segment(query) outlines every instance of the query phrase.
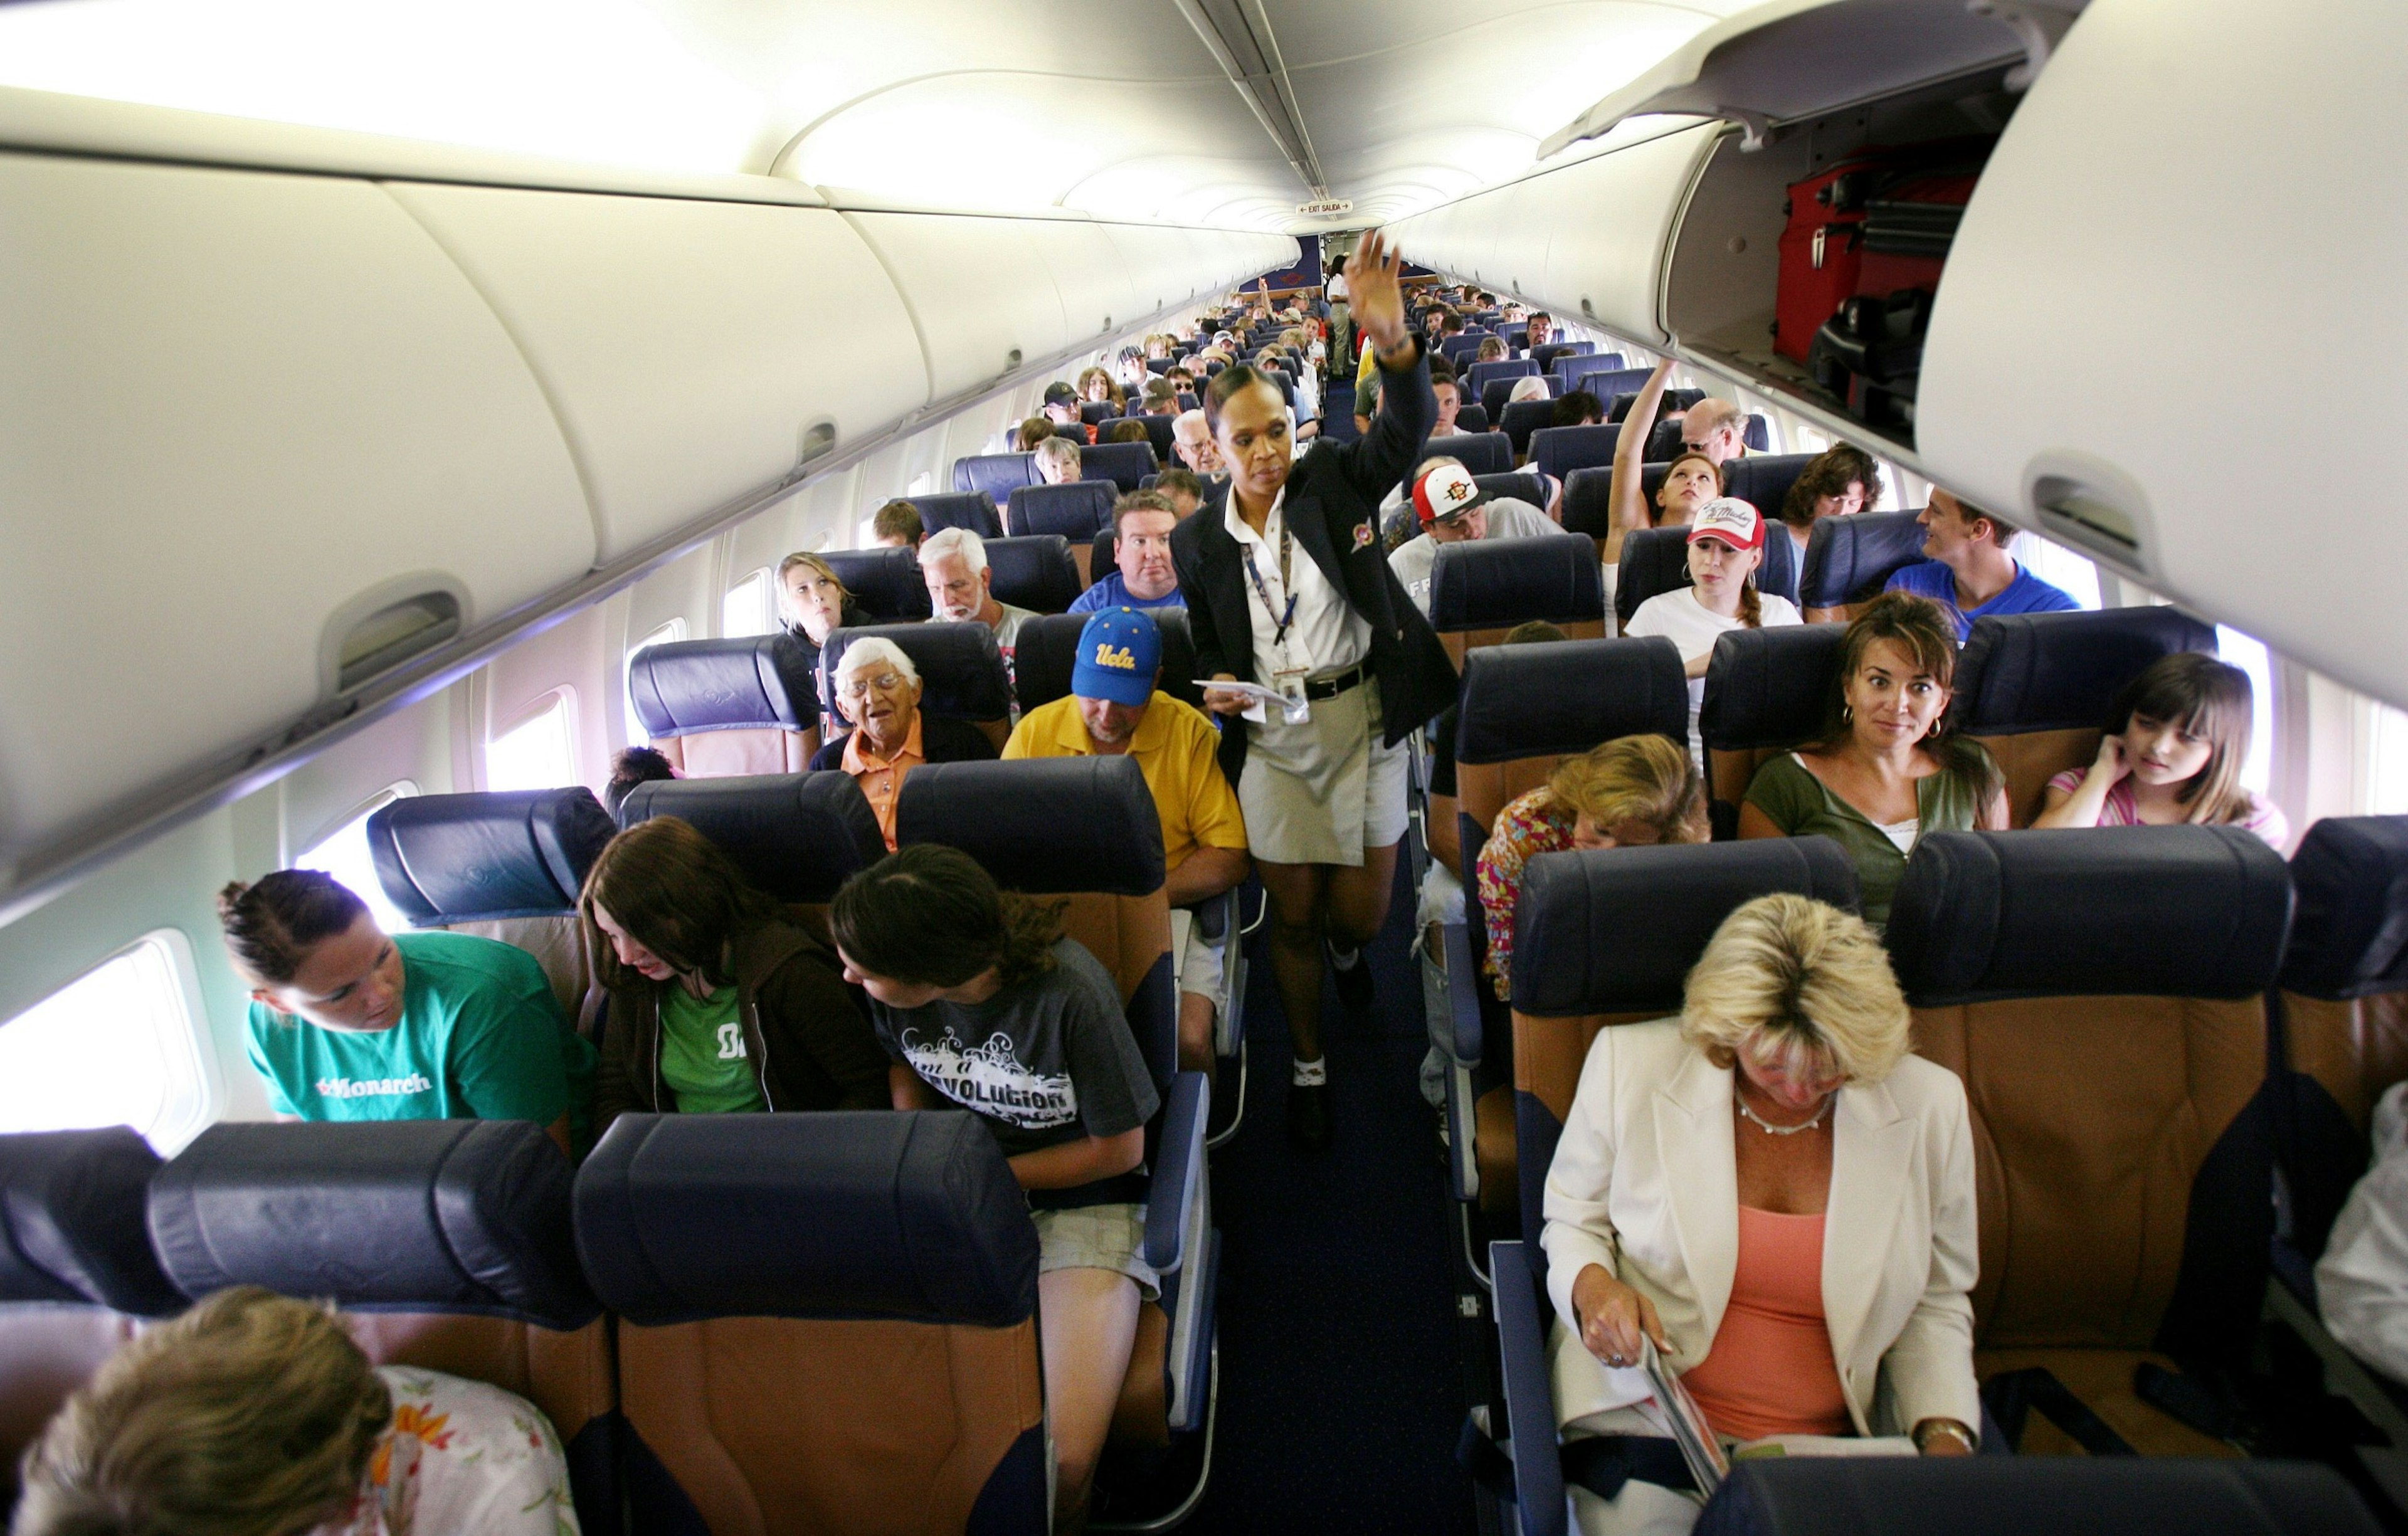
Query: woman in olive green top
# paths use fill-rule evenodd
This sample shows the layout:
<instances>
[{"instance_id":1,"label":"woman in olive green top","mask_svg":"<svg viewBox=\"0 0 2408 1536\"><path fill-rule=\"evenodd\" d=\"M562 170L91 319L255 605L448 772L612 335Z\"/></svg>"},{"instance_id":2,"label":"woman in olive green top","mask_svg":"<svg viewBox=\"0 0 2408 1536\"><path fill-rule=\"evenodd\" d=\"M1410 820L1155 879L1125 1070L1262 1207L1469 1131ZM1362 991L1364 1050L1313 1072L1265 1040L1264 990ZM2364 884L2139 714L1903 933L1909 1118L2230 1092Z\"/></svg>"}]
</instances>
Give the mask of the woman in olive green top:
<instances>
[{"instance_id":1,"label":"woman in olive green top","mask_svg":"<svg viewBox=\"0 0 2408 1536\"><path fill-rule=\"evenodd\" d=\"M782 917L776 902L751 884L718 846L680 818L661 817L639 823L613 838L590 870L580 900L590 948L610 999L595 1083L597 1132L624 1111L711 1113L888 1108L887 1056L824 946Z\"/></svg>"},{"instance_id":2,"label":"woman in olive green top","mask_svg":"<svg viewBox=\"0 0 2408 1536\"><path fill-rule=\"evenodd\" d=\"M1824 835L1842 845L1858 869L1863 917L1877 929L1884 928L1908 856L1920 835L1936 831L2004 830L2009 823L2001 774L1981 745L1950 734L1945 720L1956 652L1954 626L1942 609L1928 600L1893 591L1875 600L1851 623L1842 647L1824 741L1769 761L1756 775L1742 808L1738 832L1742 838Z\"/></svg>"}]
</instances>

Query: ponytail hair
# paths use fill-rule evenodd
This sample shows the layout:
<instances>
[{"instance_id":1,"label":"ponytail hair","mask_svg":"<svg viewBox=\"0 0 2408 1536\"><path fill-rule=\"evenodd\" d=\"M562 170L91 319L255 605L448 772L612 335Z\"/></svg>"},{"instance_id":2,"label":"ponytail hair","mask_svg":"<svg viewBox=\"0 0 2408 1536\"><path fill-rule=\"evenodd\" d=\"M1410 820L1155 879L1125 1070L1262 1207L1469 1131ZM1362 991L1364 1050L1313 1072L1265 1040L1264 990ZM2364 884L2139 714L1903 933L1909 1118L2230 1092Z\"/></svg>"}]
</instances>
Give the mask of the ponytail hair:
<instances>
[{"instance_id":1,"label":"ponytail hair","mask_svg":"<svg viewBox=\"0 0 2408 1536\"><path fill-rule=\"evenodd\" d=\"M1742 578L1737 616L1747 629L1760 629L1762 625L1762 605L1754 572Z\"/></svg>"},{"instance_id":2,"label":"ponytail hair","mask_svg":"<svg viewBox=\"0 0 2408 1536\"><path fill-rule=\"evenodd\" d=\"M2186 821L2197 824L2227 824L2245 819L2254 808L2253 797L2239 779L2249 752L2253 725L2253 688L2246 673L2208 654L2186 652L2162 657L2124 687L2112 708L2108 734L2122 734L2135 715L2173 725L2212 744L2207 766L2178 787L2175 799L2186 808Z\"/></svg>"},{"instance_id":3,"label":"ponytail hair","mask_svg":"<svg viewBox=\"0 0 2408 1536\"><path fill-rule=\"evenodd\" d=\"M999 890L987 872L967 854L943 845L915 843L850 877L838 892L830 911L830 932L853 967L882 978L921 986L957 988L994 967L1005 986L1023 985L1054 967L1052 946L1060 938L1063 903L1042 903Z\"/></svg>"},{"instance_id":4,"label":"ponytail hair","mask_svg":"<svg viewBox=\"0 0 2408 1536\"><path fill-rule=\"evenodd\" d=\"M331 875L315 870L291 869L267 874L255 883L231 882L220 890L216 903L229 953L240 970L252 981L270 985L291 982L316 944L346 932L369 911L361 899Z\"/></svg>"}]
</instances>

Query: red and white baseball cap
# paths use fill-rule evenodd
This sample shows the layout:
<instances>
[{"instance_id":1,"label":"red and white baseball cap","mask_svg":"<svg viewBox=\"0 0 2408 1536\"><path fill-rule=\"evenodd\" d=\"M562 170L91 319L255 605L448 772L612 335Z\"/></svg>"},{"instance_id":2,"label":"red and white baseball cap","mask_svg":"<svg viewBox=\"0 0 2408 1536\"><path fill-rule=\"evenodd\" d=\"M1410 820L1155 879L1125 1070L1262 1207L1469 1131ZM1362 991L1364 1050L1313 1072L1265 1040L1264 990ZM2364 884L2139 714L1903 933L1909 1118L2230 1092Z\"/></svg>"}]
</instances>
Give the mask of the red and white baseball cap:
<instances>
[{"instance_id":1,"label":"red and white baseball cap","mask_svg":"<svg viewBox=\"0 0 2408 1536\"><path fill-rule=\"evenodd\" d=\"M1490 497L1481 491L1471 474L1460 463L1441 463L1431 468L1414 483L1412 494L1420 525L1426 528L1439 520L1452 520L1484 504Z\"/></svg>"},{"instance_id":2,"label":"red and white baseball cap","mask_svg":"<svg viewBox=\"0 0 2408 1536\"><path fill-rule=\"evenodd\" d=\"M1761 549L1765 533L1763 518L1752 504L1737 498L1722 497L1707 503L1695 514L1687 538L1691 544L1709 537L1721 540L1736 550Z\"/></svg>"}]
</instances>

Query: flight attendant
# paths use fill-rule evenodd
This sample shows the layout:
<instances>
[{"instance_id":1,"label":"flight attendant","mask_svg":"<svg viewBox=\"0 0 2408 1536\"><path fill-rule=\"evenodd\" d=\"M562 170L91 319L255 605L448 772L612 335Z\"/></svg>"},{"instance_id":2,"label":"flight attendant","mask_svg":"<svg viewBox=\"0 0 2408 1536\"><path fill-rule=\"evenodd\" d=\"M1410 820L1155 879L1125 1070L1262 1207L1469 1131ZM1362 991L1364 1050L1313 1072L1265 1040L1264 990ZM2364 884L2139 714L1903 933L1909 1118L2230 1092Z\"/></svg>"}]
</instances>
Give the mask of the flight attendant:
<instances>
[{"instance_id":1,"label":"flight attendant","mask_svg":"<svg viewBox=\"0 0 2408 1536\"><path fill-rule=\"evenodd\" d=\"M1277 700L1208 688L1206 703L1226 720L1220 758L1239 794L1270 908L1272 964L1293 1038L1295 1060L1287 1114L1291 1136L1310 1148L1326 1145L1330 1128L1319 1017L1325 946L1349 1012L1369 1014L1372 983L1361 949L1386 919L1398 845L1406 829L1404 737L1454 702L1456 676L1435 634L1390 572L1378 533L1378 502L1410 469L1437 414L1427 362L1406 322L1396 254L1376 233L1363 241L1345 269L1355 318L1383 376L1380 416L1355 444L1323 443L1297 462L1288 411L1275 384L1248 365L1231 365L1211 379L1203 406L1231 487L1223 505L1182 521L1171 537L1174 564L1188 603L1199 676L1277 690Z\"/></svg>"}]
</instances>

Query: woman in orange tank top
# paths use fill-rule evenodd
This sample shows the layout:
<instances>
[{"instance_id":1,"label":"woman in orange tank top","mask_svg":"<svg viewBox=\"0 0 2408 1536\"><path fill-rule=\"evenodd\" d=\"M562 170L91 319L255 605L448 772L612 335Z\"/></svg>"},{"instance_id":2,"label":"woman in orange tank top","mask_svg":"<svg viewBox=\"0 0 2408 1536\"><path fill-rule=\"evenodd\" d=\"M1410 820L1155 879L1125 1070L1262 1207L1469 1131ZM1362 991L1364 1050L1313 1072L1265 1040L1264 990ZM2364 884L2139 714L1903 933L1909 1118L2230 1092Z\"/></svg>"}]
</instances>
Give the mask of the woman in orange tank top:
<instances>
[{"instance_id":1,"label":"woman in orange tank top","mask_svg":"<svg viewBox=\"0 0 2408 1536\"><path fill-rule=\"evenodd\" d=\"M1971 1288L1977 1270L1970 1125L1961 1084L1943 1068L1907 1054L1908 1014L1880 942L1859 918L1800 896L1775 894L1742 904L1721 925L1688 978L1681 1018L1607 1029L1596 1037L1547 1181L1543 1243L1558 1319L1555 1377L1567 1438L1661 1436L1664 1415L1639 1361L1648 1340L1727 1443L1784 1435L1908 1437L1923 1455L1971 1454L1979 1413L1971 1357ZM1659 1460L1608 1445L1611 1462L1632 1470L1571 1494L1584 1531L1684 1531L1698 1506L1646 1477Z\"/></svg>"}]
</instances>

